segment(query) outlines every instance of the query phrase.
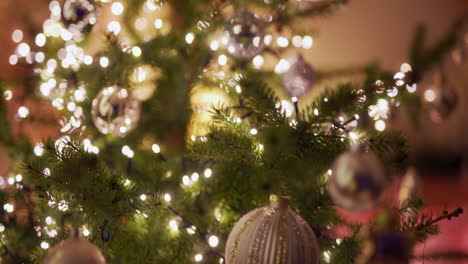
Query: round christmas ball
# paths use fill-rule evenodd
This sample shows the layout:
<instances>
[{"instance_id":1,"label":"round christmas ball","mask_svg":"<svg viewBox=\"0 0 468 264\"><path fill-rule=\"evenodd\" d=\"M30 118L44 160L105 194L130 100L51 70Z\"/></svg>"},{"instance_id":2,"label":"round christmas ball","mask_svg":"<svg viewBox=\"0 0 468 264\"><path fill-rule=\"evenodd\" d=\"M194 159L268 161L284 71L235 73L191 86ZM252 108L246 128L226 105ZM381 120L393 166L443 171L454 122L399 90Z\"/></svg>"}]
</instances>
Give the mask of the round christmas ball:
<instances>
[{"instance_id":1,"label":"round christmas ball","mask_svg":"<svg viewBox=\"0 0 468 264\"><path fill-rule=\"evenodd\" d=\"M246 9L242 9L229 19L225 27L226 32L229 38L228 47L228 52L237 58L250 59L262 51L264 47L265 25L261 19Z\"/></svg>"},{"instance_id":2,"label":"round christmas ball","mask_svg":"<svg viewBox=\"0 0 468 264\"><path fill-rule=\"evenodd\" d=\"M96 127L101 133L106 134L123 137L136 128L139 120L141 111L140 102L131 95L128 90L117 86L111 86L100 91L92 103L92 115L93 121Z\"/></svg>"},{"instance_id":3,"label":"round christmas ball","mask_svg":"<svg viewBox=\"0 0 468 264\"><path fill-rule=\"evenodd\" d=\"M106 262L104 257L100 250L94 245L88 241L79 237L79 231L75 231L71 239L61 242L50 249L49 250L42 264L105 264Z\"/></svg>"},{"instance_id":4,"label":"round christmas ball","mask_svg":"<svg viewBox=\"0 0 468 264\"><path fill-rule=\"evenodd\" d=\"M288 94L292 97L300 97L306 94L312 89L315 84L316 80L316 76L314 71L310 65L306 62L301 54L298 54L289 60L289 68L282 74L281 78L281 82L283 87Z\"/></svg>"},{"instance_id":5,"label":"round christmas ball","mask_svg":"<svg viewBox=\"0 0 468 264\"><path fill-rule=\"evenodd\" d=\"M302 218L290 208L288 199L272 196L270 205L255 209L244 216L236 223L227 240L225 256L227 264L243 264L247 263L266 264L318 264L320 258L319 249L316 237L313 231L303 218Z\"/></svg>"},{"instance_id":6,"label":"round christmas ball","mask_svg":"<svg viewBox=\"0 0 468 264\"><path fill-rule=\"evenodd\" d=\"M378 159L373 154L366 152L364 145L355 145L351 150L339 156L332 167L332 173L329 179L327 187L330 195L334 202L339 206L351 211L364 211L372 209L379 201L387 186L387 182L385 176L384 171Z\"/></svg>"},{"instance_id":7,"label":"round christmas ball","mask_svg":"<svg viewBox=\"0 0 468 264\"><path fill-rule=\"evenodd\" d=\"M86 26L94 24L96 19L96 14L95 7L92 1L88 0L65 0L63 3L61 10L62 10L61 19L63 24L66 26L80 31L84 29Z\"/></svg>"}]
</instances>

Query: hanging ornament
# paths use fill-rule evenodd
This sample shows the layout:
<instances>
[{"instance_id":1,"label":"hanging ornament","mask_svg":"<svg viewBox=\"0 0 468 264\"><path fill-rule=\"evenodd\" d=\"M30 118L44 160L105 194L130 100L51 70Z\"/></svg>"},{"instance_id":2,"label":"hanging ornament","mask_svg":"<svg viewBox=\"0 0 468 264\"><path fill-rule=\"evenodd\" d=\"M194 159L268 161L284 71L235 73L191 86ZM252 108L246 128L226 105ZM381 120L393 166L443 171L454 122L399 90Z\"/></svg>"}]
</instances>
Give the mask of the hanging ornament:
<instances>
[{"instance_id":1,"label":"hanging ornament","mask_svg":"<svg viewBox=\"0 0 468 264\"><path fill-rule=\"evenodd\" d=\"M226 32L229 38L228 48L228 52L237 58L250 59L262 51L264 47L265 25L261 19L246 9L242 9L229 19L225 27Z\"/></svg>"},{"instance_id":2,"label":"hanging ornament","mask_svg":"<svg viewBox=\"0 0 468 264\"><path fill-rule=\"evenodd\" d=\"M266 264L318 264L320 258L318 245L316 237L313 231L305 221L289 207L289 199L272 196L270 205L255 209L241 218L234 227L228 238L225 255L227 264L243 264L247 263Z\"/></svg>"},{"instance_id":3,"label":"hanging ornament","mask_svg":"<svg viewBox=\"0 0 468 264\"><path fill-rule=\"evenodd\" d=\"M67 240L61 242L50 249L49 250L42 264L105 264L106 262L104 257L98 248L87 240L81 238L80 234L78 229L73 231L72 239Z\"/></svg>"},{"instance_id":4,"label":"hanging ornament","mask_svg":"<svg viewBox=\"0 0 468 264\"><path fill-rule=\"evenodd\" d=\"M439 123L448 118L453 111L455 110L458 103L458 96L453 87L449 85L447 81L442 74L439 72L434 74L433 79L433 83L424 92L424 99L426 103L428 110L430 119L435 123Z\"/></svg>"},{"instance_id":5,"label":"hanging ornament","mask_svg":"<svg viewBox=\"0 0 468 264\"><path fill-rule=\"evenodd\" d=\"M409 234L404 233L399 230L399 221L398 214L387 210L376 216L376 222L372 228L369 227L365 228L366 238L364 241L361 255L357 259L356 264L408 264L410 259L413 243L413 242Z\"/></svg>"},{"instance_id":6,"label":"hanging ornament","mask_svg":"<svg viewBox=\"0 0 468 264\"><path fill-rule=\"evenodd\" d=\"M328 184L328 190L331 197L337 205L352 211L364 211L372 209L379 201L387 185L383 169L379 161L373 154L366 152L364 145L354 145L351 150L338 157L332 168L332 172Z\"/></svg>"},{"instance_id":7,"label":"hanging ornament","mask_svg":"<svg viewBox=\"0 0 468 264\"><path fill-rule=\"evenodd\" d=\"M63 24L67 27L69 31L76 31L81 32L87 27L95 24L96 20L96 13L94 3L90 0L64 0L62 8L62 14L61 19Z\"/></svg>"},{"instance_id":8,"label":"hanging ornament","mask_svg":"<svg viewBox=\"0 0 468 264\"><path fill-rule=\"evenodd\" d=\"M311 66L306 62L301 54L296 54L289 62L289 67L286 71L282 73L281 80L282 85L286 92L292 97L300 97L304 95L310 91L313 87L316 81L315 73Z\"/></svg>"},{"instance_id":9,"label":"hanging ornament","mask_svg":"<svg viewBox=\"0 0 468 264\"><path fill-rule=\"evenodd\" d=\"M92 103L92 117L96 127L101 133L106 134L123 137L136 128L140 117L140 105L139 101L129 94L128 90L115 86L111 86L100 91Z\"/></svg>"}]
</instances>

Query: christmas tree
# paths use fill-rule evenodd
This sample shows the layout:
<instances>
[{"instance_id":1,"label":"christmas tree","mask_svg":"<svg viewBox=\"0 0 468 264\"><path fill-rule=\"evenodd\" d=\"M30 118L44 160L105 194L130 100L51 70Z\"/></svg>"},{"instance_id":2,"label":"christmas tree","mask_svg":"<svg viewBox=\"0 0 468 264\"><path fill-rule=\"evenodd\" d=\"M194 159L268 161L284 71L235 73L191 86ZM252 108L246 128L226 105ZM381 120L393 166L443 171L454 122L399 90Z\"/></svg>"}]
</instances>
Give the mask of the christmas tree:
<instances>
[{"instance_id":1,"label":"christmas tree","mask_svg":"<svg viewBox=\"0 0 468 264\"><path fill-rule=\"evenodd\" d=\"M424 28L417 29L406 61L398 72L386 72L375 63L352 69L329 71L317 69L301 55L313 46L312 29L298 25L318 17L326 17L346 4L347 0L125 0L66 0L49 2L50 17L45 21L41 32L36 32L34 45L22 41L22 32L13 32L13 40L19 43L9 63L27 65L35 76L27 80L30 96L49 104L60 113L60 136L36 143L12 129L7 104L16 94L5 81L0 84L4 96L0 103L0 142L14 164L7 179L8 187L0 192L2 263L282 263L408 263L413 259L467 258L466 252L455 252L430 256L414 256L411 250L413 245L437 234L437 223L459 216L464 211L458 207L430 215L420 212L424 202L410 191L397 204L382 200L383 193L410 168L405 138L399 132L386 130L390 111L399 106L421 106L428 103L431 112L441 118L449 114L456 102L456 96L449 91L426 93L423 99L415 93L422 77L431 72L461 40L462 19L452 26L440 40L428 47L424 40ZM366 225L351 223L342 218L336 208L359 212L372 210L378 206L384 208ZM13 122L56 122L53 118L20 106ZM346 229L344 236L336 229ZM436 80L443 84L443 75Z\"/></svg>"}]
</instances>

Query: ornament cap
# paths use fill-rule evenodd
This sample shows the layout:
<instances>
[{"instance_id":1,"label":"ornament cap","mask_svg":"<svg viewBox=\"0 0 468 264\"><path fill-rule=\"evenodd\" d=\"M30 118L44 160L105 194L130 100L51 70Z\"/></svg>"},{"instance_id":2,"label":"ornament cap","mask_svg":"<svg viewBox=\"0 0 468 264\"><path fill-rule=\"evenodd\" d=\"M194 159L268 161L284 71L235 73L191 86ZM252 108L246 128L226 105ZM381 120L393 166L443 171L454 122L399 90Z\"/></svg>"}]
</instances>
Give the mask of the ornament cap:
<instances>
[{"instance_id":1,"label":"ornament cap","mask_svg":"<svg viewBox=\"0 0 468 264\"><path fill-rule=\"evenodd\" d=\"M281 209L285 209L289 208L290 202L290 197L287 196L273 195L274 194L270 195L270 205L272 208Z\"/></svg>"}]
</instances>

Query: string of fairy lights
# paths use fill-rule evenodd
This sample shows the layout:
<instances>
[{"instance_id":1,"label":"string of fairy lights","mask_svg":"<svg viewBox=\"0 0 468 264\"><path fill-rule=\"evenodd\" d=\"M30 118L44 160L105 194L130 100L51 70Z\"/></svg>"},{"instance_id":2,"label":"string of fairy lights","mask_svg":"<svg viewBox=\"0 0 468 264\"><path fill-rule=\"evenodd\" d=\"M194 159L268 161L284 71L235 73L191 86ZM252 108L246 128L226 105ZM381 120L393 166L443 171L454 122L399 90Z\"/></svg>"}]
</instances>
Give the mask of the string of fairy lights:
<instances>
[{"instance_id":1,"label":"string of fairy lights","mask_svg":"<svg viewBox=\"0 0 468 264\"><path fill-rule=\"evenodd\" d=\"M70 80L62 79L54 74L60 68L76 71L83 67L97 64L104 69L112 63L107 56L88 53L86 47L80 47L80 43L84 38L81 32L68 30L61 22L61 7L59 1L51 1L49 5L50 16L43 24L43 31L34 36L34 44L27 43L22 29L13 30L11 38L17 45L14 52L9 58L9 64L14 65L26 63L34 66L34 71L41 79L38 90L42 96L49 99L53 107L68 114L60 121L61 127L60 133L66 134L55 141L57 151L62 152L71 140L68 134L76 130L84 130L86 114L80 104L88 100L85 84L76 83L73 91L69 92ZM377 131L387 130L387 120L392 106L398 106L400 102L396 99L402 86L410 93L417 92L417 85L405 83L406 74L411 72L411 66L405 62L394 76L394 83L390 84L390 89L383 89L383 94L376 104L369 106L368 116L374 121L374 126ZM105 31L119 37L123 51L138 57L143 55L140 47L131 44L131 40L124 34L125 30L120 21L125 11L125 4L119 1L100 0L102 5L99 11L108 14L108 21L97 21L95 17L90 20L90 24L104 24ZM144 41L149 41L156 34L163 34L171 30L170 25L164 18L164 5L157 1L148 0L143 5L141 14L133 23L134 29L141 33ZM210 73L219 80L224 80L231 84L237 94L242 95L242 87L231 81L236 79L236 76L231 79L231 74L226 66L230 63L228 37L221 32L214 32L206 44L215 54L213 61L219 66ZM219 237L213 234L203 232L170 206L174 194L162 193L162 199L175 215L167 224L168 229L175 233L185 230L189 235L202 234L206 238L201 240L213 250L221 243ZM264 45L273 49L285 49L291 47L298 49L309 50L313 48L314 41L311 35L289 34L265 34ZM287 59L276 56L256 55L250 60L255 69L271 69L277 74L282 74L289 69L290 63ZM209 167L201 171L181 176L181 185L185 191L189 191L203 179L208 180L215 174ZM36 226L37 236L55 238L58 234L57 221L48 215L42 222L44 226ZM275 106L288 118L293 118L297 110L297 97L287 100L282 100ZM65 45L56 54L49 57L43 50L47 43L53 40L61 39ZM0 185L9 185L22 190L23 175L17 174L8 178L6 182L0 177ZM82 142L85 151L98 155L100 151L99 147L93 143L92 138L84 138ZM47 205L65 213L69 209L67 201L62 200L58 201L51 199ZM356 126L360 116L354 115L351 119L341 116L337 117L338 123ZM131 146L125 145L121 149L122 155L131 160L138 154ZM30 114L29 108L25 105L20 105L17 110L18 120L27 119ZM187 32L185 36L186 45L191 45L198 40L195 32ZM14 99L13 90L6 90L2 96L6 102ZM3 209L8 213L14 213L15 209L13 202L3 204ZM428 89L424 94L424 99L429 102L435 100L435 94ZM138 76L139 81L144 81L149 73L140 66ZM213 217L218 221L222 221L222 210L216 207L213 211ZM89 237L93 230L84 224L81 229L82 236ZM343 135L352 140L359 140L360 136L352 130ZM39 143L34 148L34 154L41 157L44 153L43 146ZM203 261L204 252L196 252L193 258L197 263ZM153 153L159 155L162 147L155 143L150 146ZM253 138L260 132L256 128L244 127ZM209 27L210 23L206 21L199 21L196 28L201 29ZM326 263L330 263L331 251L323 251L323 258ZM47 250L51 245L45 238L40 244L41 249ZM191 135L190 140L207 141L207 137ZM143 193L138 198L143 202L147 201L152 194ZM44 168L42 174L47 178L51 173L50 168ZM230 121L235 124L242 125L242 119L238 117ZM379 87L389 86L380 81L376 81L375 85ZM264 146L258 141L258 152L263 152ZM128 187L133 183L127 178L123 184ZM0 223L0 232L4 233L6 227ZM148 217L144 212L136 211L139 216ZM316 116L320 115L319 110L314 108L313 112ZM297 122L292 119L290 125L294 127ZM342 240L336 239L336 245L340 244ZM224 262L220 254L220 263Z\"/></svg>"}]
</instances>

